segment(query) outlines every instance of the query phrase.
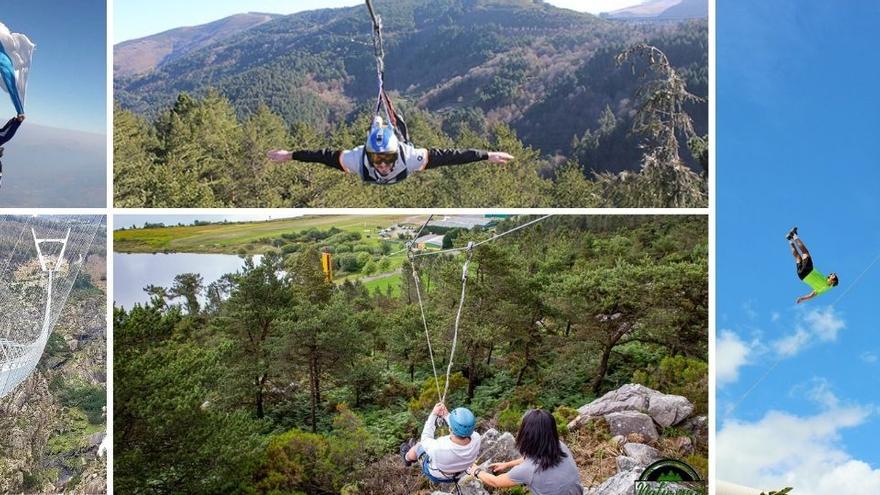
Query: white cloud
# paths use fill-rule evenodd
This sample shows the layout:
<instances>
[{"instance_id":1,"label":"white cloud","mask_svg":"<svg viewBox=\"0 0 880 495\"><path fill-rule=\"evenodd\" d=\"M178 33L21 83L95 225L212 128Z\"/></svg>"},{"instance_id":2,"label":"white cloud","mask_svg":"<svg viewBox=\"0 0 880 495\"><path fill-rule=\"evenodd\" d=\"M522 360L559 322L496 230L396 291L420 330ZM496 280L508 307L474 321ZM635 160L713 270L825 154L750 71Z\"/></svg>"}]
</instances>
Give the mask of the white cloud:
<instances>
[{"instance_id":1,"label":"white cloud","mask_svg":"<svg viewBox=\"0 0 880 495\"><path fill-rule=\"evenodd\" d=\"M833 307L829 306L824 310L818 309L811 310L803 319L809 327L812 333L816 335L822 341L827 342L836 340L838 332L845 327L845 323L842 319L835 315Z\"/></svg>"},{"instance_id":2,"label":"white cloud","mask_svg":"<svg viewBox=\"0 0 880 495\"><path fill-rule=\"evenodd\" d=\"M754 320L758 318L759 314L754 310L753 305L753 301L749 300L743 305L743 309L745 313L748 318Z\"/></svg>"},{"instance_id":3,"label":"white cloud","mask_svg":"<svg viewBox=\"0 0 880 495\"><path fill-rule=\"evenodd\" d=\"M772 346L781 357L791 357L801 352L815 342L832 342L836 341L838 334L846 325L845 321L835 313L833 307L829 306L824 308L814 309L798 314L794 328L794 332L773 342Z\"/></svg>"},{"instance_id":4,"label":"white cloud","mask_svg":"<svg viewBox=\"0 0 880 495\"><path fill-rule=\"evenodd\" d=\"M820 414L802 417L784 412L772 411L756 422L729 420L724 423L716 436L718 478L766 490L792 486L798 495L874 495L880 492L880 470L860 460L855 459L839 446L841 430L861 425L871 414L870 408L861 407L839 407L837 398L823 383L813 389L817 399L830 400L832 406Z\"/></svg>"},{"instance_id":5,"label":"white cloud","mask_svg":"<svg viewBox=\"0 0 880 495\"><path fill-rule=\"evenodd\" d=\"M771 315L771 320L772 322L776 322L780 320L781 316L782 315L778 312L773 312Z\"/></svg>"},{"instance_id":6,"label":"white cloud","mask_svg":"<svg viewBox=\"0 0 880 495\"><path fill-rule=\"evenodd\" d=\"M794 387L791 395L797 397L802 396L811 400L820 406L824 410L831 410L836 409L840 406L840 401L832 389L829 381L824 378L814 378L808 382Z\"/></svg>"},{"instance_id":7,"label":"white cloud","mask_svg":"<svg viewBox=\"0 0 880 495\"><path fill-rule=\"evenodd\" d=\"M774 342L773 346L777 353L783 357L790 357L795 355L805 348L809 343L811 339L811 335L802 328L798 328L793 334L782 338Z\"/></svg>"},{"instance_id":8,"label":"white cloud","mask_svg":"<svg viewBox=\"0 0 880 495\"><path fill-rule=\"evenodd\" d=\"M729 383L737 382L739 375L739 369L748 363L749 354L751 350L749 345L745 342L735 333L729 330L723 330L716 344L715 368L716 372L716 382L719 387Z\"/></svg>"},{"instance_id":9,"label":"white cloud","mask_svg":"<svg viewBox=\"0 0 880 495\"><path fill-rule=\"evenodd\" d=\"M864 362L868 364L876 364L878 361L878 356L875 352L867 351L860 354L860 359Z\"/></svg>"}]
</instances>

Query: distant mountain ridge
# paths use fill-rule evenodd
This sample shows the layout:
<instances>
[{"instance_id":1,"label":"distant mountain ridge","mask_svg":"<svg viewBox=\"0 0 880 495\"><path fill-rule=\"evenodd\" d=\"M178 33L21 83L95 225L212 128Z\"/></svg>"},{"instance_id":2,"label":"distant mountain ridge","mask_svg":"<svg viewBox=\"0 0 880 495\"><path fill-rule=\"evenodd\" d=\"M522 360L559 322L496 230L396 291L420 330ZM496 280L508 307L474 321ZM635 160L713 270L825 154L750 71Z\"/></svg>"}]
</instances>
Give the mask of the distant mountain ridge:
<instances>
[{"instance_id":1,"label":"distant mountain ridge","mask_svg":"<svg viewBox=\"0 0 880 495\"><path fill-rule=\"evenodd\" d=\"M67 208L102 208L106 206L106 135L44 126L28 123L22 126L15 139L5 145L4 156L0 160L3 164L3 181L0 190L0 207Z\"/></svg>"},{"instance_id":2,"label":"distant mountain ridge","mask_svg":"<svg viewBox=\"0 0 880 495\"><path fill-rule=\"evenodd\" d=\"M572 153L575 140L596 129L606 108L615 114L617 125L600 140L588 139L615 157L598 165L589 159L595 170L618 171L637 167L641 156L637 143L643 138L630 132L634 110L634 95L644 80L628 67L619 67L614 58L630 45L644 41L663 49L697 96L708 97L708 26L706 20L653 24L622 23L556 7L538 0L375 0L384 25L386 60L386 86L404 113L416 108L428 111L442 119L449 115L468 119L474 130L484 129L487 123L505 122L514 129L521 140L548 155ZM211 87L230 100L240 118L253 114L262 103L290 124L304 123L322 133L370 107L376 93L376 79L369 16L362 6L308 11L281 17L180 49L150 72L134 75L122 70L127 52L116 46L115 97L118 106L152 118L171 106L180 92L203 94ZM708 132L708 106L703 103L692 106L695 125L700 134Z\"/></svg>"},{"instance_id":3,"label":"distant mountain ridge","mask_svg":"<svg viewBox=\"0 0 880 495\"><path fill-rule=\"evenodd\" d=\"M280 17L280 14L252 13L245 13L231 16L202 25L177 28L149 36L120 43L114 46L114 74L118 76L131 76L148 72L165 63L171 62L180 57L251 28Z\"/></svg>"},{"instance_id":4,"label":"distant mountain ridge","mask_svg":"<svg viewBox=\"0 0 880 495\"><path fill-rule=\"evenodd\" d=\"M623 20L668 20L699 19L708 17L708 0L649 0L642 4L602 14L604 18Z\"/></svg>"}]
</instances>

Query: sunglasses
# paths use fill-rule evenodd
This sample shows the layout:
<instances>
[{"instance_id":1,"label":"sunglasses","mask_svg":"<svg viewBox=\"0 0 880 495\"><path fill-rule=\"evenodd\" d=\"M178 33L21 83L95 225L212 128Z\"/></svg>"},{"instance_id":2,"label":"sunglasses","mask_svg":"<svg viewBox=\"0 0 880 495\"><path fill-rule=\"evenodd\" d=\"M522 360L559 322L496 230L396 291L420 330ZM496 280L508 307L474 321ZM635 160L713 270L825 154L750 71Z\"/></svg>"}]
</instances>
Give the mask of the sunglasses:
<instances>
[{"instance_id":1,"label":"sunglasses","mask_svg":"<svg viewBox=\"0 0 880 495\"><path fill-rule=\"evenodd\" d=\"M372 163L381 163L392 164L397 161L398 154L395 152L388 152L384 153L367 153Z\"/></svg>"}]
</instances>

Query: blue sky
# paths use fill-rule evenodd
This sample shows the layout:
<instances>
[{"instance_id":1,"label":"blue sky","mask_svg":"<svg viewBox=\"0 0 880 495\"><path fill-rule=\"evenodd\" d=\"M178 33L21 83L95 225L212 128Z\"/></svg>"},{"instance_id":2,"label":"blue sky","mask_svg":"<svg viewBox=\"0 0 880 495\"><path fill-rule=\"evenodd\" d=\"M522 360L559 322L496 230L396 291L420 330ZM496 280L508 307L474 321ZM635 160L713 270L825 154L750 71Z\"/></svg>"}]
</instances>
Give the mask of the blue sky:
<instances>
[{"instance_id":1,"label":"blue sky","mask_svg":"<svg viewBox=\"0 0 880 495\"><path fill-rule=\"evenodd\" d=\"M106 4L104 0L59 1L55 0L28 0L3 3L0 19L11 31L26 34L36 45L28 86L25 110L30 122L46 126L100 133L106 133ZM4 121L16 111L4 92L4 100L0 105L0 117Z\"/></svg>"},{"instance_id":2,"label":"blue sky","mask_svg":"<svg viewBox=\"0 0 880 495\"><path fill-rule=\"evenodd\" d=\"M877 150L880 67L871 53L876 44L880 4L869 1L848 2L845 9L831 2L815 0L717 2L717 314L717 477L766 490L795 485L797 495L880 494L880 453L875 444L880 432L878 389L880 385L880 325L876 318L880 261L855 285L856 279L880 253L880 161ZM797 279L793 259L783 235L796 224L820 271L839 273L842 285L817 299L795 306L795 298L810 290Z\"/></svg>"},{"instance_id":3,"label":"blue sky","mask_svg":"<svg viewBox=\"0 0 880 495\"><path fill-rule=\"evenodd\" d=\"M333 8L363 5L363 0L301 0L297 1L283 0L250 0L246 3L239 0L154 0L150 1L138 0L115 0L114 5L114 21L113 34L114 44L131 39L143 37L177 27L204 24L234 14L246 12L260 12L286 14L322 8ZM643 0L548 0L547 3L574 10L597 13L639 4Z\"/></svg>"}]
</instances>

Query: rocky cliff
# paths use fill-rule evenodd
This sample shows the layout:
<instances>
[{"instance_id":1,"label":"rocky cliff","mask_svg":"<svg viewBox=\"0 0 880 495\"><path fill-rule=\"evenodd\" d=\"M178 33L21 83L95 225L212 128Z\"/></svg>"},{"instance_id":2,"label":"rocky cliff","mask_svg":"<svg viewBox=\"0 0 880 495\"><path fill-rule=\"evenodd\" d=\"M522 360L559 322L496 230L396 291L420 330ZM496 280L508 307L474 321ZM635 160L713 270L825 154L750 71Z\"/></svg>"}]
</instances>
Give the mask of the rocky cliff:
<instances>
[{"instance_id":1,"label":"rocky cliff","mask_svg":"<svg viewBox=\"0 0 880 495\"><path fill-rule=\"evenodd\" d=\"M708 421L706 416L694 416L694 406L684 397L666 394L638 384L627 384L579 408L576 416L562 433L564 442L570 447L581 473L581 481L585 495L633 495L635 482L648 465L662 458L680 459L691 464L705 475L708 452ZM399 456L389 456L374 465L373 473L360 493L371 494L418 494L443 495L456 493L453 486L430 485L417 468L404 468ZM485 467L492 463L510 460L518 457L513 434L490 428L484 432L479 462ZM465 476L459 483L462 495L488 495L494 492L475 479Z\"/></svg>"},{"instance_id":2,"label":"rocky cliff","mask_svg":"<svg viewBox=\"0 0 880 495\"><path fill-rule=\"evenodd\" d=\"M104 256L89 256L89 269L81 275L56 326L36 371L23 383L0 401L0 493L78 493L95 494L106 493L106 462L99 450L106 434L106 293L104 287L106 261Z\"/></svg>"}]
</instances>

